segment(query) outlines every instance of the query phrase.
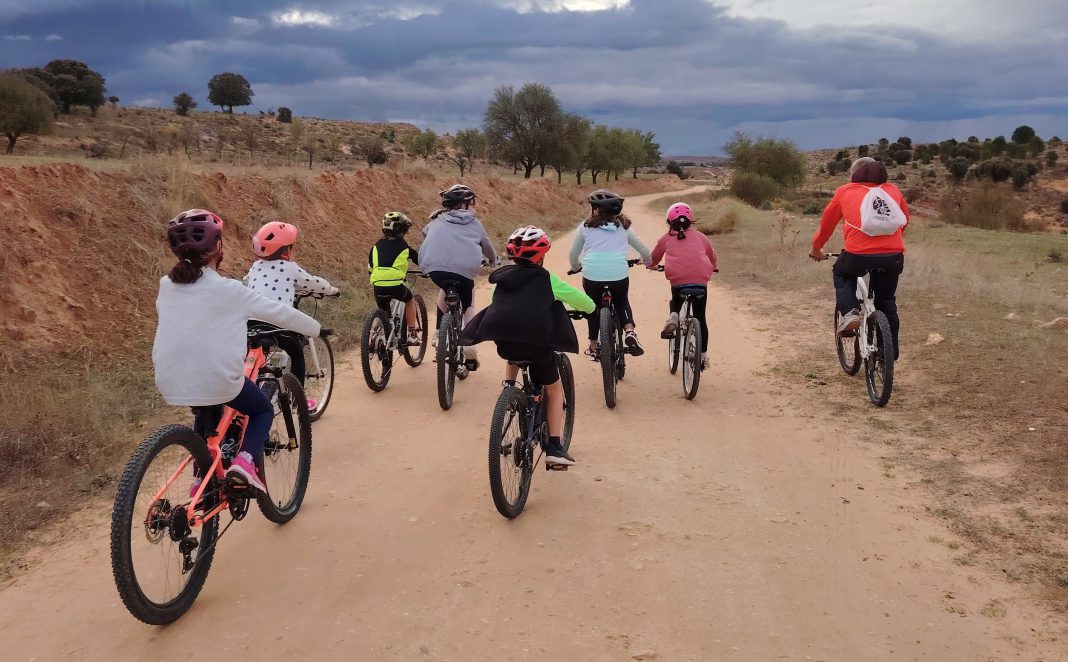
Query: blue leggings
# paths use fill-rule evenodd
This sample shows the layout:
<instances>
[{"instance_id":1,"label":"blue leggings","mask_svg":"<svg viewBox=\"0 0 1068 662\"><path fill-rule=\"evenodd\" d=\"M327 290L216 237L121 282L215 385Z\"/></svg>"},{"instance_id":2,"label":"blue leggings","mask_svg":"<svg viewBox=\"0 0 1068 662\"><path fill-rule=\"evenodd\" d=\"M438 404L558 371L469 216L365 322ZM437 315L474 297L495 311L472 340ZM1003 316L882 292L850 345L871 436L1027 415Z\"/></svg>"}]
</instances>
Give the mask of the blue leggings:
<instances>
[{"instance_id":1,"label":"blue leggings","mask_svg":"<svg viewBox=\"0 0 1068 662\"><path fill-rule=\"evenodd\" d=\"M262 456L267 438L273 422L273 407L269 399L255 383L245 377L245 383L240 393L226 405L248 416L248 421L241 450L248 452L258 461ZM208 421L206 415L209 408L198 408L194 429L205 437L215 431L204 428L217 423Z\"/></svg>"}]
</instances>

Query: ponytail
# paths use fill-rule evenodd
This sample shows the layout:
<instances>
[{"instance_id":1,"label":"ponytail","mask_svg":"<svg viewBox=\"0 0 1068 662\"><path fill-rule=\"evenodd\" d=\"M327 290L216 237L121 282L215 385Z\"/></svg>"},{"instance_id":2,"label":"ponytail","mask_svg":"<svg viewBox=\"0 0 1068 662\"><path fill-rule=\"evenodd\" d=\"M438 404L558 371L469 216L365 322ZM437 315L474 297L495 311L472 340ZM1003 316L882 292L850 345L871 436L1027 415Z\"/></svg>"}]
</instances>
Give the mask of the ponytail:
<instances>
[{"instance_id":1,"label":"ponytail","mask_svg":"<svg viewBox=\"0 0 1068 662\"><path fill-rule=\"evenodd\" d=\"M191 284L196 282L203 274L203 267L207 265L210 255L195 251L188 251L180 257L177 263L173 266L168 275L171 281L176 284Z\"/></svg>"},{"instance_id":2,"label":"ponytail","mask_svg":"<svg viewBox=\"0 0 1068 662\"><path fill-rule=\"evenodd\" d=\"M691 221L682 217L685 220L677 220L672 222L670 226L670 230L669 234L674 234L679 241L686 239L686 231L691 227Z\"/></svg>"}]
</instances>

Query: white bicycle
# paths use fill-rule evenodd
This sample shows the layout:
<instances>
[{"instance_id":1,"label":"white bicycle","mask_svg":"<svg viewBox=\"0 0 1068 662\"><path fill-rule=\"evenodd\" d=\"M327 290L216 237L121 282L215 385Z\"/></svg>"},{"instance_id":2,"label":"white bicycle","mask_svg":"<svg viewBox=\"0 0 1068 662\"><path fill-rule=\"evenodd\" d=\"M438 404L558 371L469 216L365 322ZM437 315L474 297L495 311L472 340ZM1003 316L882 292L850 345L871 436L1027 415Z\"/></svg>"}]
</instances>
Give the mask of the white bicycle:
<instances>
[{"instance_id":1,"label":"white bicycle","mask_svg":"<svg viewBox=\"0 0 1068 662\"><path fill-rule=\"evenodd\" d=\"M316 336L310 338L306 337L302 339L306 363L304 388L306 396L315 401L315 408L308 411L310 420L315 421L321 418L330 400L334 383L334 361L332 347L328 338ZM318 318L318 301L325 297L321 294L297 294L295 305L299 309L302 300L310 298L316 302L315 309L311 312L311 316Z\"/></svg>"},{"instance_id":2,"label":"white bicycle","mask_svg":"<svg viewBox=\"0 0 1068 662\"><path fill-rule=\"evenodd\" d=\"M400 353L408 365L414 368L421 364L426 352L427 344L427 311L423 298L419 295L412 295L417 307L416 317L417 333L420 340L419 345L409 345L405 317L406 303L396 299L391 300L389 314L377 307L368 312L361 336L361 364L365 381L370 389L375 392L380 392L386 388L394 365L394 354ZM422 276L416 272L409 272L407 278Z\"/></svg>"},{"instance_id":3,"label":"white bicycle","mask_svg":"<svg viewBox=\"0 0 1068 662\"><path fill-rule=\"evenodd\" d=\"M890 401L893 385L895 352L889 322L885 314L874 307L874 293L869 287L870 274L857 278L856 297L861 301L860 314L860 324L857 331L838 333L841 316L836 307L833 327L838 358L844 372L851 376L857 374L863 362L868 393L872 403L881 408ZM828 257L839 257L839 253L829 253Z\"/></svg>"}]
</instances>

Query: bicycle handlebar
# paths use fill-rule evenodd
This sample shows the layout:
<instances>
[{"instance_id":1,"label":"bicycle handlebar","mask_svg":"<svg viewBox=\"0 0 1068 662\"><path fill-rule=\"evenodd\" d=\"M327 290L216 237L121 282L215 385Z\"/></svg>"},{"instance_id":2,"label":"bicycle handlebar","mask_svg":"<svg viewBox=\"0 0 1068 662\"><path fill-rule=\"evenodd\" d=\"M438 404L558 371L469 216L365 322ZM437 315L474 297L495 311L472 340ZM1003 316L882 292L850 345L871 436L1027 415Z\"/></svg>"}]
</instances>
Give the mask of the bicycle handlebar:
<instances>
[{"instance_id":1,"label":"bicycle handlebar","mask_svg":"<svg viewBox=\"0 0 1068 662\"><path fill-rule=\"evenodd\" d=\"M296 299L299 300L310 298L320 300L328 297L333 298L338 298L341 294L340 290L335 294L331 295L327 295L322 293L296 293Z\"/></svg>"},{"instance_id":2,"label":"bicycle handlebar","mask_svg":"<svg viewBox=\"0 0 1068 662\"><path fill-rule=\"evenodd\" d=\"M637 258L627 260L628 269L638 265L643 263L642 259ZM583 271L583 267L581 266L577 269L566 271L567 275L573 275L579 273Z\"/></svg>"}]
</instances>

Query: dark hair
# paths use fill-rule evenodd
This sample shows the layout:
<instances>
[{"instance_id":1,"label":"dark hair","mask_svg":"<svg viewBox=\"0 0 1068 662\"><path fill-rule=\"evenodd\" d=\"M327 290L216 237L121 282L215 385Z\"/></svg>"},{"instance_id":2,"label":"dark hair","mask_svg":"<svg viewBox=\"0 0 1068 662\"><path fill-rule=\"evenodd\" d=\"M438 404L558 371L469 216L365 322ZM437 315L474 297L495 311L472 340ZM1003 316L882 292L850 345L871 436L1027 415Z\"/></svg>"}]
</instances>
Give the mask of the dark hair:
<instances>
[{"instance_id":1,"label":"dark hair","mask_svg":"<svg viewBox=\"0 0 1068 662\"><path fill-rule=\"evenodd\" d=\"M862 158L853 166L850 181L853 183L871 183L879 185L888 182L888 172L884 163L870 158L866 160Z\"/></svg>"},{"instance_id":2,"label":"dark hair","mask_svg":"<svg viewBox=\"0 0 1068 662\"><path fill-rule=\"evenodd\" d=\"M207 265L212 254L205 254L198 251L187 251L170 270L168 276L173 283L178 284L190 284L195 282L203 275L203 267Z\"/></svg>"},{"instance_id":3,"label":"dark hair","mask_svg":"<svg viewBox=\"0 0 1068 662\"><path fill-rule=\"evenodd\" d=\"M584 227L597 228L607 224L612 223L620 226L624 229L630 229L632 221L626 215L622 213L612 217L608 217L599 215L595 218L591 209L591 214L584 222Z\"/></svg>"},{"instance_id":4,"label":"dark hair","mask_svg":"<svg viewBox=\"0 0 1068 662\"><path fill-rule=\"evenodd\" d=\"M677 219L670 224L669 234L674 234L678 240L684 240L686 237L686 232L690 227L692 223L689 219L685 219L685 217L681 217L681 219Z\"/></svg>"},{"instance_id":5,"label":"dark hair","mask_svg":"<svg viewBox=\"0 0 1068 662\"><path fill-rule=\"evenodd\" d=\"M406 226L402 229L387 229L383 228L382 233L385 238L394 239L399 239L404 237L407 233L411 226Z\"/></svg>"}]
</instances>

